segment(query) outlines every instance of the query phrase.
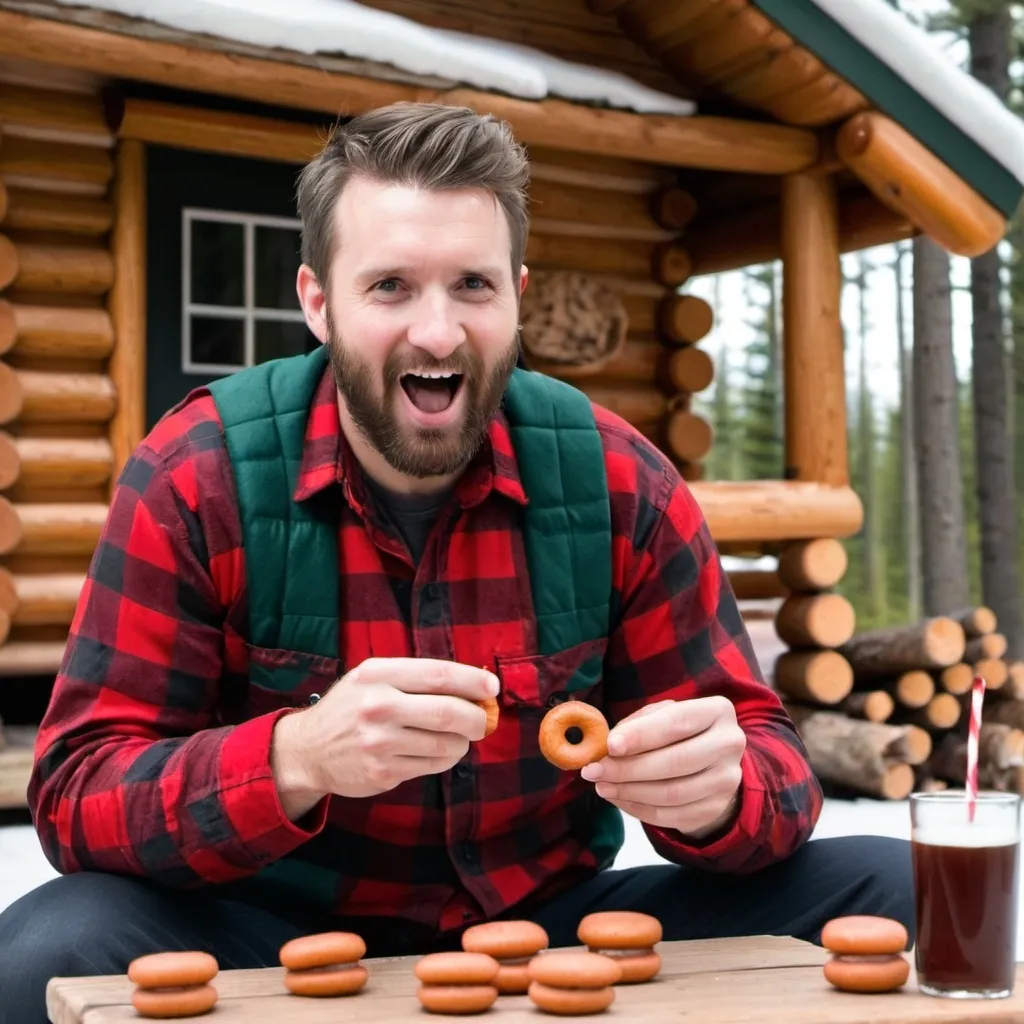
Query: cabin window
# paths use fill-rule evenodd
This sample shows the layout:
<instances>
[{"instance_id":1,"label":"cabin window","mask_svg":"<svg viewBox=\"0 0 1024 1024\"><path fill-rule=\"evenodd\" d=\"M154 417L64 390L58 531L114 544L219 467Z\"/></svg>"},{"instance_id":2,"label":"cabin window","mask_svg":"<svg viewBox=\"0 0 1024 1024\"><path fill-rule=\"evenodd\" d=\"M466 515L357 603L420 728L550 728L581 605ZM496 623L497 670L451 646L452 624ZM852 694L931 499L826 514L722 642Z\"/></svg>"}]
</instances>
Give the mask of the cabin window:
<instances>
[{"instance_id":1,"label":"cabin window","mask_svg":"<svg viewBox=\"0 0 1024 1024\"><path fill-rule=\"evenodd\" d=\"M226 374L278 357L300 354L308 350L308 332L295 290L296 273L300 263L300 220L195 207L182 208L182 371L193 374Z\"/></svg>"}]
</instances>

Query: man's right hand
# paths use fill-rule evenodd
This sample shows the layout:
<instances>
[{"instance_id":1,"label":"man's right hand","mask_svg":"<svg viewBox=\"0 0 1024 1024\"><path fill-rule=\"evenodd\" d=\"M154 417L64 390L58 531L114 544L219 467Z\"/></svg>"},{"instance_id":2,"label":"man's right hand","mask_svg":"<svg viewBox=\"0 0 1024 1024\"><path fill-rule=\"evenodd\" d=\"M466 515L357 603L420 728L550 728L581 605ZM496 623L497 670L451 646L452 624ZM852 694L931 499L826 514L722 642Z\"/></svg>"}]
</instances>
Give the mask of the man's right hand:
<instances>
[{"instance_id":1,"label":"man's right hand","mask_svg":"<svg viewBox=\"0 0 1024 1024\"><path fill-rule=\"evenodd\" d=\"M448 661L418 658L370 658L341 678L315 706L284 716L275 727L271 747L271 765L284 811L292 822L299 819L328 794L360 798L387 791L410 779L444 771L454 766L466 753L470 742L483 738L487 713L473 702L498 695L497 677L484 669Z\"/></svg>"}]
</instances>

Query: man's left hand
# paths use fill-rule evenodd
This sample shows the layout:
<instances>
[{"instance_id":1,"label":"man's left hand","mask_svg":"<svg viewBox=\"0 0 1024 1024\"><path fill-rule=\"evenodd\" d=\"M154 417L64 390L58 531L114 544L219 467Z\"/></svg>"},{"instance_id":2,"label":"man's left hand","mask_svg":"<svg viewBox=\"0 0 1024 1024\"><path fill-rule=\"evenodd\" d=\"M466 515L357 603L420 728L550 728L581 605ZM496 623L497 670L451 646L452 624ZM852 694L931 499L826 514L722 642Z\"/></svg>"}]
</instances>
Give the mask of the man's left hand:
<instances>
[{"instance_id":1,"label":"man's left hand","mask_svg":"<svg viewBox=\"0 0 1024 1024\"><path fill-rule=\"evenodd\" d=\"M645 707L617 724L608 735L608 756L581 769L583 778L596 783L597 794L633 817L656 827L674 829L697 840L714 832L731 820L735 812L741 778L741 759L746 746L746 736L738 724L732 703L724 697L714 696L682 701L662 701Z\"/></svg>"}]
</instances>

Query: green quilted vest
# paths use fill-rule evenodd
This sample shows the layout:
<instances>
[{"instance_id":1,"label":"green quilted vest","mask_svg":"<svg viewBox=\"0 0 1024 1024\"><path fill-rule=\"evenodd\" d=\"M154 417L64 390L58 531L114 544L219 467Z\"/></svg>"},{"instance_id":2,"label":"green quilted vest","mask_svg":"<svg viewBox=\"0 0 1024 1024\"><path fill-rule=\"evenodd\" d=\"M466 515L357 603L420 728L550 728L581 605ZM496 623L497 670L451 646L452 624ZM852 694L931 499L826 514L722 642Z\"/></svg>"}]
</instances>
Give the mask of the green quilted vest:
<instances>
[{"instance_id":1,"label":"green quilted vest","mask_svg":"<svg viewBox=\"0 0 1024 1024\"><path fill-rule=\"evenodd\" d=\"M246 558L251 644L336 658L339 654L338 525L330 517L292 499L301 461L309 406L327 365L326 345L308 354L268 361L220 379L209 386L221 418L236 485ZM507 387L504 406L523 486L529 501L523 512L522 526L538 633L538 654L547 655L608 635L611 597L611 521L602 445L586 395L562 381L516 368ZM607 820L597 824L592 843L601 860L612 858L624 839L619 811L609 805ZM252 666L252 682L286 692L301 681L297 670ZM600 656L582 664L566 688L573 691L595 684L602 674Z\"/></svg>"}]
</instances>

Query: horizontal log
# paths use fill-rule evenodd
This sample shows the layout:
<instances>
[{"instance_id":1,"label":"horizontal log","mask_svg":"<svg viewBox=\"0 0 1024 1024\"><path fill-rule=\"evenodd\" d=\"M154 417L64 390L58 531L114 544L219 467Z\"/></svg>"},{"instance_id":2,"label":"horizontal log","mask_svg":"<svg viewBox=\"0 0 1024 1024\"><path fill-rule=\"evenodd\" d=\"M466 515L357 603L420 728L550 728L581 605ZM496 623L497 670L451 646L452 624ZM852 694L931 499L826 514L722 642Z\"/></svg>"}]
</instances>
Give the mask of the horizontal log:
<instances>
[{"instance_id":1,"label":"horizontal log","mask_svg":"<svg viewBox=\"0 0 1024 1024\"><path fill-rule=\"evenodd\" d=\"M842 653L850 662L858 679L870 679L920 668L929 669L946 667L959 661L964 653L965 641L962 627L950 618L934 616L910 624L872 629L856 635L842 647Z\"/></svg>"},{"instance_id":2,"label":"horizontal log","mask_svg":"<svg viewBox=\"0 0 1024 1024\"><path fill-rule=\"evenodd\" d=\"M839 705L843 713L851 717L876 722L884 722L889 719L893 712L895 704L891 695L886 690L873 690L875 691L853 692Z\"/></svg>"},{"instance_id":3,"label":"horizontal log","mask_svg":"<svg viewBox=\"0 0 1024 1024\"><path fill-rule=\"evenodd\" d=\"M662 301L659 311L659 326L662 333L668 341L678 344L695 344L705 337L712 329L714 321L714 311L707 301L697 295L669 295Z\"/></svg>"},{"instance_id":4,"label":"horizontal log","mask_svg":"<svg viewBox=\"0 0 1024 1024\"><path fill-rule=\"evenodd\" d=\"M584 380L576 380L575 386L586 393L592 401L624 419L633 425L654 423L659 421L666 415L668 400L666 396L654 388L596 385Z\"/></svg>"},{"instance_id":5,"label":"horizontal log","mask_svg":"<svg viewBox=\"0 0 1024 1024\"><path fill-rule=\"evenodd\" d=\"M15 437L0 431L0 487L6 488L17 482L24 489L50 489L62 487L79 487L100 486L109 482L113 468L113 452L108 438L53 438Z\"/></svg>"},{"instance_id":6,"label":"horizontal log","mask_svg":"<svg viewBox=\"0 0 1024 1024\"><path fill-rule=\"evenodd\" d=\"M669 51L701 38L725 21L733 14L746 6L745 0L692 0L685 4L672 4L642 5L629 9L620 16L620 23L630 36L637 39L647 51L661 58Z\"/></svg>"},{"instance_id":7,"label":"horizontal log","mask_svg":"<svg viewBox=\"0 0 1024 1024\"><path fill-rule=\"evenodd\" d=\"M0 93L0 120L6 132L16 131L20 128L32 129L35 135L73 136L82 143L108 147L113 145L114 137L105 117L102 102L98 95L85 95L69 92L5 83Z\"/></svg>"},{"instance_id":8,"label":"horizontal log","mask_svg":"<svg viewBox=\"0 0 1024 1024\"><path fill-rule=\"evenodd\" d=\"M905 731L898 726L857 720L836 712L786 704L786 709L790 714L807 750L812 769L820 778L886 799L905 799L913 788L914 776L908 758L908 739Z\"/></svg>"},{"instance_id":9,"label":"horizontal log","mask_svg":"<svg viewBox=\"0 0 1024 1024\"><path fill-rule=\"evenodd\" d=\"M668 230L654 219L649 195L641 193L632 193L607 189L583 188L550 181L530 179L529 193L531 218L577 222L597 226L612 226L657 238L669 235Z\"/></svg>"},{"instance_id":10,"label":"horizontal log","mask_svg":"<svg viewBox=\"0 0 1024 1024\"><path fill-rule=\"evenodd\" d=\"M994 247L1004 235L1007 219L942 161L901 126L881 113L874 111L858 114L846 122L837 134L835 143L838 156L882 202L909 220L941 246L958 255L978 256Z\"/></svg>"},{"instance_id":11,"label":"horizontal log","mask_svg":"<svg viewBox=\"0 0 1024 1024\"><path fill-rule=\"evenodd\" d=\"M727 575L736 598L741 601L762 601L786 598L790 593L781 583L776 572L769 570L755 570L729 570Z\"/></svg>"},{"instance_id":12,"label":"horizontal log","mask_svg":"<svg viewBox=\"0 0 1024 1024\"><path fill-rule=\"evenodd\" d=\"M967 640L964 656L964 662L974 663L987 659L1000 659L1006 653L1008 642L1006 636L997 632L992 632L977 637L973 637Z\"/></svg>"},{"instance_id":13,"label":"horizontal log","mask_svg":"<svg viewBox=\"0 0 1024 1024\"><path fill-rule=\"evenodd\" d=\"M694 227L692 238L688 234L686 243L692 260L694 277L713 274L771 262L782 258L780 202L769 202L721 213ZM839 204L839 247L841 252L851 252L912 237L918 231L909 219L885 205L869 193L858 191L850 195L841 194Z\"/></svg>"},{"instance_id":14,"label":"horizontal log","mask_svg":"<svg viewBox=\"0 0 1024 1024\"><path fill-rule=\"evenodd\" d=\"M973 682L974 674L973 665L961 662L955 664L942 669L936 674L938 683L944 691L957 695L962 695L970 690Z\"/></svg>"},{"instance_id":15,"label":"horizontal log","mask_svg":"<svg viewBox=\"0 0 1024 1024\"><path fill-rule=\"evenodd\" d=\"M809 167L818 159L819 145L813 131L727 117L648 115L589 107L555 99L527 101L469 89L437 90L292 64L282 60L223 53L203 47L140 38L2 11L0 15L0 53L29 60L39 60L113 77L120 77L247 99L258 95L264 103L323 111L335 117L340 109L351 115L398 101L416 100L461 105L508 120L520 142L588 153L629 154L632 158L671 167L700 166L781 174Z\"/></svg>"},{"instance_id":16,"label":"horizontal log","mask_svg":"<svg viewBox=\"0 0 1024 1024\"><path fill-rule=\"evenodd\" d=\"M47 292L51 291L103 295L109 290L113 282L113 263L111 253L105 249L74 246L40 245L25 243L14 243L6 236L0 235L0 287L10 286L25 291Z\"/></svg>"},{"instance_id":17,"label":"horizontal log","mask_svg":"<svg viewBox=\"0 0 1024 1024\"><path fill-rule=\"evenodd\" d=\"M677 459L683 462L700 462L711 450L713 443L713 429L710 422L701 416L679 408L670 414L665 426L666 442L671 454Z\"/></svg>"},{"instance_id":18,"label":"horizontal log","mask_svg":"<svg viewBox=\"0 0 1024 1024\"><path fill-rule=\"evenodd\" d=\"M102 235L109 231L113 222L113 204L106 199L20 188L9 188L6 215L0 217L6 230L57 232L88 236Z\"/></svg>"},{"instance_id":19,"label":"horizontal log","mask_svg":"<svg viewBox=\"0 0 1024 1024\"><path fill-rule=\"evenodd\" d=\"M841 541L828 537L818 537L793 542L785 545L778 558L778 572L780 580L791 590L809 592L825 590L836 585L844 576L848 567L848 555Z\"/></svg>"},{"instance_id":20,"label":"horizontal log","mask_svg":"<svg viewBox=\"0 0 1024 1024\"><path fill-rule=\"evenodd\" d=\"M670 186L656 190L650 201L650 206L655 222L665 228L673 230L681 230L691 222L697 211L697 203L692 194L686 190L677 186Z\"/></svg>"},{"instance_id":21,"label":"horizontal log","mask_svg":"<svg viewBox=\"0 0 1024 1024\"><path fill-rule=\"evenodd\" d=\"M1010 768L1024 766L1024 731L1004 723L983 722L978 737L978 784L984 788L993 788L998 774ZM961 787L965 784L967 767L967 741L962 737L950 734L944 737L936 747L931 763L932 770L936 776Z\"/></svg>"},{"instance_id":22,"label":"horizontal log","mask_svg":"<svg viewBox=\"0 0 1024 1024\"><path fill-rule=\"evenodd\" d=\"M691 489L717 541L786 541L818 536L847 537L859 532L863 519L863 506L857 493L850 487L834 487L799 481L756 480L743 482L721 481L705 481L693 484Z\"/></svg>"},{"instance_id":23,"label":"horizontal log","mask_svg":"<svg viewBox=\"0 0 1024 1024\"><path fill-rule=\"evenodd\" d=\"M840 594L829 593L825 594L794 594L787 597L777 612L775 625L778 638L790 648L837 648L848 641L855 631L856 617L852 604Z\"/></svg>"},{"instance_id":24,"label":"horizontal log","mask_svg":"<svg viewBox=\"0 0 1024 1024\"><path fill-rule=\"evenodd\" d=\"M73 573L42 573L38 574L21 574L14 577L14 586L17 597L17 607L13 610L12 623L17 626L59 625L70 626L86 579L85 574Z\"/></svg>"},{"instance_id":25,"label":"horizontal log","mask_svg":"<svg viewBox=\"0 0 1024 1024\"><path fill-rule=\"evenodd\" d=\"M959 623L964 630L965 636L969 640L995 631L998 627L997 617L992 609L985 606L977 606L963 609L950 613L948 617L952 618Z\"/></svg>"},{"instance_id":26,"label":"horizontal log","mask_svg":"<svg viewBox=\"0 0 1024 1024\"><path fill-rule=\"evenodd\" d=\"M525 259L528 265L539 268L571 270L649 279L653 272L654 243L609 238L596 243L594 239L570 235L540 234L531 229L527 244Z\"/></svg>"},{"instance_id":27,"label":"horizontal log","mask_svg":"<svg viewBox=\"0 0 1024 1024\"><path fill-rule=\"evenodd\" d=\"M822 76L827 71L819 60L809 51L795 45L786 49L765 51L760 60L747 67L722 77L717 84L717 90L743 104L758 108L778 96L794 92Z\"/></svg>"},{"instance_id":28,"label":"horizontal log","mask_svg":"<svg viewBox=\"0 0 1024 1024\"><path fill-rule=\"evenodd\" d=\"M834 650L790 650L779 655L775 662L772 674L773 687L780 693L792 699L806 701L822 705L835 705L844 700L852 691L853 675L848 662Z\"/></svg>"},{"instance_id":29,"label":"horizontal log","mask_svg":"<svg viewBox=\"0 0 1024 1024\"><path fill-rule=\"evenodd\" d=\"M102 503L74 504L60 502L28 504L24 503L14 504L0 497L0 554L17 553L21 555L80 555L94 552L109 511L108 505Z\"/></svg>"},{"instance_id":30,"label":"horizontal log","mask_svg":"<svg viewBox=\"0 0 1024 1024\"><path fill-rule=\"evenodd\" d=\"M692 262L686 250L676 242L665 242L657 244L652 254L653 274L654 279L667 287L675 288L686 282L692 273Z\"/></svg>"},{"instance_id":31,"label":"horizontal log","mask_svg":"<svg viewBox=\"0 0 1024 1024\"><path fill-rule=\"evenodd\" d=\"M110 150L94 146L73 145L11 135L5 135L0 151L0 174L9 185L26 183L33 179L40 179L54 183L67 183L73 186L92 186L89 192L100 192L108 186L113 177L113 159Z\"/></svg>"},{"instance_id":32,"label":"horizontal log","mask_svg":"<svg viewBox=\"0 0 1024 1024\"><path fill-rule=\"evenodd\" d=\"M4 728L4 742L0 744L0 810L12 810L28 807L28 788L34 760L34 731L23 739L12 739L15 729Z\"/></svg>"},{"instance_id":33,"label":"horizontal log","mask_svg":"<svg viewBox=\"0 0 1024 1024\"><path fill-rule=\"evenodd\" d=\"M62 662L66 643L57 641L10 641L0 647L0 677L30 676L35 675L51 676L59 670Z\"/></svg>"},{"instance_id":34,"label":"horizontal log","mask_svg":"<svg viewBox=\"0 0 1024 1024\"><path fill-rule=\"evenodd\" d=\"M9 422L16 417L25 422L107 422L115 411L117 398L111 379L104 375L93 373L65 373L14 369L3 363L0 367L0 422Z\"/></svg>"},{"instance_id":35,"label":"horizontal log","mask_svg":"<svg viewBox=\"0 0 1024 1024\"><path fill-rule=\"evenodd\" d=\"M667 363L667 375L672 385L681 392L698 393L708 388L714 380L714 363L712 357L704 350L694 345L690 345L673 352L669 357Z\"/></svg>"},{"instance_id":36,"label":"horizontal log","mask_svg":"<svg viewBox=\"0 0 1024 1024\"><path fill-rule=\"evenodd\" d=\"M12 350L22 355L61 358L99 359L108 356L113 349L114 335L111 317L105 309L84 307L35 306L12 303L0 297L0 353Z\"/></svg>"}]
</instances>

